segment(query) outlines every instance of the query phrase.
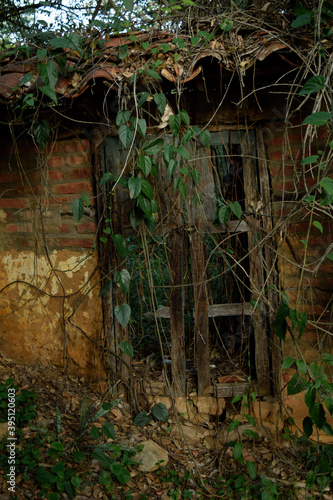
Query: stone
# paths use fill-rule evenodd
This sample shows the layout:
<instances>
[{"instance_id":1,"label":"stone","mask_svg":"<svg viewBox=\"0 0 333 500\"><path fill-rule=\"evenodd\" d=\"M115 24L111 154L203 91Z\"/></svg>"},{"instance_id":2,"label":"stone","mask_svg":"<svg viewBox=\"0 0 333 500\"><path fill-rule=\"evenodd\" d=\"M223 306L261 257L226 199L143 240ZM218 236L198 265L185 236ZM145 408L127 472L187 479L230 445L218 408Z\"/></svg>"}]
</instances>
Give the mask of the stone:
<instances>
[{"instance_id":1,"label":"stone","mask_svg":"<svg viewBox=\"0 0 333 500\"><path fill-rule=\"evenodd\" d=\"M200 440L204 439L204 436L200 428L194 426L184 425L178 424L180 425L175 425L172 429L170 433L171 436L179 438L180 440L184 440L185 439L187 443L193 445L193 444L197 444Z\"/></svg>"},{"instance_id":2,"label":"stone","mask_svg":"<svg viewBox=\"0 0 333 500\"><path fill-rule=\"evenodd\" d=\"M151 472L157 470L161 466L166 466L169 460L168 454L165 450L152 440L148 440L143 442L139 443L140 446L144 446L143 450L135 455L135 460L141 463L138 468L141 472Z\"/></svg>"}]
</instances>

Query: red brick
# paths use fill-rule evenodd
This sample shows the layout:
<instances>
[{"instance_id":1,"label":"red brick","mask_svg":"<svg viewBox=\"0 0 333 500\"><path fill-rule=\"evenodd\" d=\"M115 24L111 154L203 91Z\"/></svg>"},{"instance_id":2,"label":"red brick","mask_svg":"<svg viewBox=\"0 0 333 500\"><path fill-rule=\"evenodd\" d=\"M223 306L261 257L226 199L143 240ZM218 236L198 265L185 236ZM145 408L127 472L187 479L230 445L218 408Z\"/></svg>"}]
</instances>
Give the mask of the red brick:
<instances>
[{"instance_id":1,"label":"red brick","mask_svg":"<svg viewBox=\"0 0 333 500\"><path fill-rule=\"evenodd\" d=\"M71 231L71 227L69 225L65 224L61 224L60 227L60 231L63 233L70 233Z\"/></svg>"},{"instance_id":2,"label":"red brick","mask_svg":"<svg viewBox=\"0 0 333 500\"><path fill-rule=\"evenodd\" d=\"M85 151L89 149L90 145L89 141L85 139L79 140L79 139L74 141L68 142L64 144L64 151L67 152Z\"/></svg>"},{"instance_id":3,"label":"red brick","mask_svg":"<svg viewBox=\"0 0 333 500\"><path fill-rule=\"evenodd\" d=\"M31 232L31 228L29 226L25 226L13 224L6 226L5 231L6 232L14 233L19 232Z\"/></svg>"},{"instance_id":4,"label":"red brick","mask_svg":"<svg viewBox=\"0 0 333 500\"><path fill-rule=\"evenodd\" d=\"M86 192L90 193L92 191L92 187L90 183L88 182L78 182L76 183L61 184L53 187L53 191L56 193L69 194L73 194Z\"/></svg>"},{"instance_id":5,"label":"red brick","mask_svg":"<svg viewBox=\"0 0 333 500\"><path fill-rule=\"evenodd\" d=\"M17 182L21 181L21 177L18 175L17 175L7 172L0 174L0 182L2 183Z\"/></svg>"},{"instance_id":6,"label":"red brick","mask_svg":"<svg viewBox=\"0 0 333 500\"><path fill-rule=\"evenodd\" d=\"M85 239L68 239L62 238L58 240L61 247L71 247L73 246L76 247L91 248L94 243L94 239L93 238Z\"/></svg>"},{"instance_id":7,"label":"red brick","mask_svg":"<svg viewBox=\"0 0 333 500\"><path fill-rule=\"evenodd\" d=\"M70 178L76 179L89 178L92 176L92 169L88 167L82 167L80 168L76 168L71 171Z\"/></svg>"},{"instance_id":8,"label":"red brick","mask_svg":"<svg viewBox=\"0 0 333 500\"><path fill-rule=\"evenodd\" d=\"M63 151L63 143L60 141L59 141L55 143L50 143L46 145L45 152L50 153L58 153Z\"/></svg>"},{"instance_id":9,"label":"red brick","mask_svg":"<svg viewBox=\"0 0 333 500\"><path fill-rule=\"evenodd\" d=\"M72 165L76 165L84 163L89 163L89 159L87 154L85 153L78 155L66 156L66 163Z\"/></svg>"},{"instance_id":10,"label":"red brick","mask_svg":"<svg viewBox=\"0 0 333 500\"><path fill-rule=\"evenodd\" d=\"M65 174L63 172L57 171L49 171L48 174L49 179L52 180L63 180L65 178Z\"/></svg>"},{"instance_id":11,"label":"red brick","mask_svg":"<svg viewBox=\"0 0 333 500\"><path fill-rule=\"evenodd\" d=\"M83 223L78 225L76 229L76 232L79 234L91 233L95 233L95 232L97 228L96 224L92 222L88 223Z\"/></svg>"},{"instance_id":12,"label":"red brick","mask_svg":"<svg viewBox=\"0 0 333 500\"><path fill-rule=\"evenodd\" d=\"M63 165L64 163L64 157L58 156L54 156L50 158L48 162L48 166L52 168L53 167L59 167Z\"/></svg>"},{"instance_id":13,"label":"red brick","mask_svg":"<svg viewBox=\"0 0 333 500\"><path fill-rule=\"evenodd\" d=\"M18 198L13 199L11 198L0 198L0 208L20 208L28 206L26 205L28 204L26 199Z\"/></svg>"}]
</instances>

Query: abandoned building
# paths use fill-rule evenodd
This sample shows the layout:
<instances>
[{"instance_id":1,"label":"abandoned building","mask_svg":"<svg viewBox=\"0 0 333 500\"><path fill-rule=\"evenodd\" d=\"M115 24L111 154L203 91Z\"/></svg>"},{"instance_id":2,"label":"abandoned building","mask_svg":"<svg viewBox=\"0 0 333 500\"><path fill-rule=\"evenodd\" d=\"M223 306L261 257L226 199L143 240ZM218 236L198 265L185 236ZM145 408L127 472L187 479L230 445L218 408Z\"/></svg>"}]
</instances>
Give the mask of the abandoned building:
<instances>
[{"instance_id":1,"label":"abandoned building","mask_svg":"<svg viewBox=\"0 0 333 500\"><path fill-rule=\"evenodd\" d=\"M259 400L281 399L284 387L294 371L292 366L282 372L281 367L285 355L295 355L292 331L288 331L284 341L275 334L274 321L281 304L289 300L290 307L306 312L308 321L299 344L306 362L331 349L333 264L327 256L332 246L332 213L329 205L313 213L304 200L317 185L318 167L301 161L325 148L330 132L325 124L310 135L304 120L312 108L299 93L305 81L299 81L299 72L308 55L308 39L285 40L272 32L240 31L210 36L204 32L195 40L166 33L120 35L86 40L79 49L68 40L50 39L46 53L17 51L1 58L0 91L1 102L0 169L0 339L2 356L17 362L50 363L98 381L118 377L128 386L131 368L131 354L127 342L144 357L154 354L156 367L171 363L171 385L174 396L187 396L194 386L198 394L230 398L251 386ZM114 312L126 302L133 312L123 327ZM131 279L130 292L122 280L113 278L125 268ZM48 74L50 60L58 74ZM195 385L188 386L190 373Z\"/></svg>"}]
</instances>

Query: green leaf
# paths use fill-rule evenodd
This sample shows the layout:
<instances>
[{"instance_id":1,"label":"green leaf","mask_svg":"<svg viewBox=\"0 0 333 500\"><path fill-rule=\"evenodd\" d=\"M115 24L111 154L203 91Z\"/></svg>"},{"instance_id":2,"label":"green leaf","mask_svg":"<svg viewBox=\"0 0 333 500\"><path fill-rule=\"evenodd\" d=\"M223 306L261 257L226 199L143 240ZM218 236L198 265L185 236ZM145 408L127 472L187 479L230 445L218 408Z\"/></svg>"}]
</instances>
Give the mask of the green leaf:
<instances>
[{"instance_id":1,"label":"green leaf","mask_svg":"<svg viewBox=\"0 0 333 500\"><path fill-rule=\"evenodd\" d=\"M308 317L306 312L305 311L301 311L303 312L298 313L297 318L297 323L299 332L298 339L299 341L302 336L304 332L306 326L308 322Z\"/></svg>"},{"instance_id":2,"label":"green leaf","mask_svg":"<svg viewBox=\"0 0 333 500\"><path fill-rule=\"evenodd\" d=\"M149 181L145 179L142 179L141 182L141 189L142 191L148 199L152 200L154 197L154 192L152 187Z\"/></svg>"},{"instance_id":3,"label":"green leaf","mask_svg":"<svg viewBox=\"0 0 333 500\"><path fill-rule=\"evenodd\" d=\"M160 113L163 115L167 102L166 98L164 94L165 93L157 93L155 94L154 95L154 101Z\"/></svg>"},{"instance_id":4,"label":"green leaf","mask_svg":"<svg viewBox=\"0 0 333 500\"><path fill-rule=\"evenodd\" d=\"M185 46L185 42L183 38L177 38L173 40L173 43L177 44L180 49L183 49Z\"/></svg>"},{"instance_id":5,"label":"green leaf","mask_svg":"<svg viewBox=\"0 0 333 500\"><path fill-rule=\"evenodd\" d=\"M188 150L185 146L181 146L177 148L174 148L174 151L184 158L188 160L190 160L191 159L190 154Z\"/></svg>"},{"instance_id":6,"label":"green leaf","mask_svg":"<svg viewBox=\"0 0 333 500\"><path fill-rule=\"evenodd\" d=\"M38 145L44 150L50 133L50 131L49 126L46 120L43 119L41 122L36 122L34 126L34 136Z\"/></svg>"},{"instance_id":7,"label":"green leaf","mask_svg":"<svg viewBox=\"0 0 333 500\"><path fill-rule=\"evenodd\" d=\"M317 392L313 384L310 384L305 390L304 400L306 405L310 408L314 405L314 403L316 400L316 396Z\"/></svg>"},{"instance_id":8,"label":"green leaf","mask_svg":"<svg viewBox=\"0 0 333 500\"><path fill-rule=\"evenodd\" d=\"M128 121L130 117L130 111L126 110L119 110L117 114L116 121L116 125L119 127L126 124Z\"/></svg>"},{"instance_id":9,"label":"green leaf","mask_svg":"<svg viewBox=\"0 0 333 500\"><path fill-rule=\"evenodd\" d=\"M100 182L100 186L104 185L106 183L110 180L113 180L114 177L112 173L109 172L105 173L102 177Z\"/></svg>"},{"instance_id":10,"label":"green leaf","mask_svg":"<svg viewBox=\"0 0 333 500\"><path fill-rule=\"evenodd\" d=\"M325 413L325 411L321 403L315 402L312 407L309 408L309 414L313 423L320 429L323 427L326 422Z\"/></svg>"},{"instance_id":11,"label":"green leaf","mask_svg":"<svg viewBox=\"0 0 333 500\"><path fill-rule=\"evenodd\" d=\"M333 261L333 252L330 252L327 256L328 259L332 261Z\"/></svg>"},{"instance_id":12,"label":"green leaf","mask_svg":"<svg viewBox=\"0 0 333 500\"><path fill-rule=\"evenodd\" d=\"M125 149L129 147L133 139L134 135L134 130L132 126L129 127L125 125L121 125L119 129L119 137Z\"/></svg>"},{"instance_id":13,"label":"green leaf","mask_svg":"<svg viewBox=\"0 0 333 500\"><path fill-rule=\"evenodd\" d=\"M151 170L152 166L151 159L147 156L140 154L138 157L137 164L138 168L140 168L142 172L143 172L145 176L148 176Z\"/></svg>"},{"instance_id":14,"label":"green leaf","mask_svg":"<svg viewBox=\"0 0 333 500\"><path fill-rule=\"evenodd\" d=\"M38 63L38 72L41 79L44 84L54 90L56 84L58 80L58 71L56 65L53 61L49 61L46 63Z\"/></svg>"},{"instance_id":15,"label":"green leaf","mask_svg":"<svg viewBox=\"0 0 333 500\"><path fill-rule=\"evenodd\" d=\"M103 486L110 486L112 482L112 479L110 473L107 471L103 471L99 476L99 483Z\"/></svg>"},{"instance_id":16,"label":"green leaf","mask_svg":"<svg viewBox=\"0 0 333 500\"><path fill-rule=\"evenodd\" d=\"M134 128L137 127L137 130L142 137L143 137L146 135L147 125L146 120L142 118L132 117L131 121Z\"/></svg>"},{"instance_id":17,"label":"green leaf","mask_svg":"<svg viewBox=\"0 0 333 500\"><path fill-rule=\"evenodd\" d=\"M234 202L229 202L230 208L231 210L238 219L241 219L242 213L242 209L240 204L236 201Z\"/></svg>"},{"instance_id":18,"label":"green leaf","mask_svg":"<svg viewBox=\"0 0 333 500\"><path fill-rule=\"evenodd\" d=\"M307 438L308 438L312 435L313 431L313 423L310 417L308 417L308 416L304 418L303 423L303 431Z\"/></svg>"},{"instance_id":19,"label":"green leaf","mask_svg":"<svg viewBox=\"0 0 333 500\"><path fill-rule=\"evenodd\" d=\"M323 228L322 224L318 221L314 221L313 223L313 227L314 226L318 229L319 229L322 234L323 232Z\"/></svg>"},{"instance_id":20,"label":"green leaf","mask_svg":"<svg viewBox=\"0 0 333 500\"><path fill-rule=\"evenodd\" d=\"M307 12L298 16L293 22L291 25L292 28L302 27L303 26L310 23L311 22L312 14L311 12Z\"/></svg>"},{"instance_id":21,"label":"green leaf","mask_svg":"<svg viewBox=\"0 0 333 500\"><path fill-rule=\"evenodd\" d=\"M134 351L132 345L127 341L121 341L119 345L121 351L125 354L132 358L133 358L134 354Z\"/></svg>"},{"instance_id":22,"label":"green leaf","mask_svg":"<svg viewBox=\"0 0 333 500\"><path fill-rule=\"evenodd\" d=\"M151 409L153 415L159 420L166 423L168 420L169 416L168 411L166 407L163 403L159 402L158 404Z\"/></svg>"},{"instance_id":23,"label":"green leaf","mask_svg":"<svg viewBox=\"0 0 333 500\"><path fill-rule=\"evenodd\" d=\"M37 56L40 61L46 58L47 54L47 49L37 49Z\"/></svg>"},{"instance_id":24,"label":"green leaf","mask_svg":"<svg viewBox=\"0 0 333 500\"><path fill-rule=\"evenodd\" d=\"M169 118L169 123L170 129L172 133L175 137L179 134L179 132L181 124L181 120L179 115L178 114L176 115L170 115Z\"/></svg>"},{"instance_id":25,"label":"green leaf","mask_svg":"<svg viewBox=\"0 0 333 500\"><path fill-rule=\"evenodd\" d=\"M174 151L174 148L172 144L169 144L165 146L163 152L163 158L166 164L168 165L169 162L173 159L174 159L173 155Z\"/></svg>"},{"instance_id":26,"label":"green leaf","mask_svg":"<svg viewBox=\"0 0 333 500\"><path fill-rule=\"evenodd\" d=\"M310 470L307 475L306 480L306 485L308 488L312 488L316 479L317 475L317 474L314 470Z\"/></svg>"},{"instance_id":27,"label":"green leaf","mask_svg":"<svg viewBox=\"0 0 333 500\"><path fill-rule=\"evenodd\" d=\"M125 294L128 292L131 280L131 276L127 269L123 269L120 271L115 272L114 279L115 283L119 285L123 293Z\"/></svg>"},{"instance_id":28,"label":"green leaf","mask_svg":"<svg viewBox=\"0 0 333 500\"><path fill-rule=\"evenodd\" d=\"M333 354L327 353L323 353L322 356L322 362L323 362L330 366L333 366Z\"/></svg>"},{"instance_id":29,"label":"green leaf","mask_svg":"<svg viewBox=\"0 0 333 500\"><path fill-rule=\"evenodd\" d=\"M121 484L124 484L130 481L131 477L129 472L121 465L116 462L113 462L110 467L111 472L116 475L116 476L118 480Z\"/></svg>"},{"instance_id":30,"label":"green leaf","mask_svg":"<svg viewBox=\"0 0 333 500\"><path fill-rule=\"evenodd\" d=\"M84 202L82 198L78 199L77 198L73 200L72 205L72 212L77 222L80 222L84 212Z\"/></svg>"},{"instance_id":31,"label":"green leaf","mask_svg":"<svg viewBox=\"0 0 333 500\"><path fill-rule=\"evenodd\" d=\"M248 473L252 480L255 480L257 476L257 472L255 463L249 460L246 460L246 465Z\"/></svg>"},{"instance_id":32,"label":"green leaf","mask_svg":"<svg viewBox=\"0 0 333 500\"><path fill-rule=\"evenodd\" d=\"M256 423L254 417L250 416L252 415L247 414L243 415L245 416L251 425L255 427L256 425Z\"/></svg>"},{"instance_id":33,"label":"green leaf","mask_svg":"<svg viewBox=\"0 0 333 500\"><path fill-rule=\"evenodd\" d=\"M131 309L129 305L125 303L120 306L116 306L114 311L117 319L124 329L127 325L129 321L131 314Z\"/></svg>"},{"instance_id":34,"label":"green leaf","mask_svg":"<svg viewBox=\"0 0 333 500\"><path fill-rule=\"evenodd\" d=\"M237 420L233 420L229 426L227 430L229 432L233 431L235 429L240 425L240 421L236 419Z\"/></svg>"},{"instance_id":35,"label":"green leaf","mask_svg":"<svg viewBox=\"0 0 333 500\"><path fill-rule=\"evenodd\" d=\"M307 366L306 362L302 359L300 359L296 361L296 364L299 371L304 375L308 374L307 373Z\"/></svg>"},{"instance_id":36,"label":"green leaf","mask_svg":"<svg viewBox=\"0 0 333 500\"><path fill-rule=\"evenodd\" d=\"M294 395L299 393L303 391L305 387L303 378L301 377L297 374L295 374L289 382L287 388L287 394L290 395Z\"/></svg>"},{"instance_id":37,"label":"green leaf","mask_svg":"<svg viewBox=\"0 0 333 500\"><path fill-rule=\"evenodd\" d=\"M332 114L328 112L320 111L318 112L312 113L312 114L306 117L302 124L307 124L317 126L321 126L326 124L331 120L332 116Z\"/></svg>"},{"instance_id":38,"label":"green leaf","mask_svg":"<svg viewBox=\"0 0 333 500\"><path fill-rule=\"evenodd\" d=\"M181 110L179 113L179 115L181 119L187 127L188 126L190 125L190 119L188 114L185 110Z\"/></svg>"},{"instance_id":39,"label":"green leaf","mask_svg":"<svg viewBox=\"0 0 333 500\"><path fill-rule=\"evenodd\" d=\"M129 194L131 199L136 199L141 191L141 179L138 175L137 177L133 177L129 178L128 182Z\"/></svg>"},{"instance_id":40,"label":"green leaf","mask_svg":"<svg viewBox=\"0 0 333 500\"><path fill-rule=\"evenodd\" d=\"M111 279L110 281L109 279L101 288L99 293L99 297L102 297L107 294L107 292L111 289L112 283Z\"/></svg>"},{"instance_id":41,"label":"green leaf","mask_svg":"<svg viewBox=\"0 0 333 500\"><path fill-rule=\"evenodd\" d=\"M117 47L118 52L118 56L120 60L124 60L127 56L128 54L128 50L129 48L127 44L125 44Z\"/></svg>"},{"instance_id":42,"label":"green leaf","mask_svg":"<svg viewBox=\"0 0 333 500\"><path fill-rule=\"evenodd\" d=\"M46 85L47 86L40 87L40 90L48 97L56 103L57 103L57 97L55 92L50 86Z\"/></svg>"},{"instance_id":43,"label":"green leaf","mask_svg":"<svg viewBox=\"0 0 333 500\"><path fill-rule=\"evenodd\" d=\"M150 69L146 69L145 72L146 70L147 75L153 78L158 80L162 80L161 76L154 70Z\"/></svg>"},{"instance_id":44,"label":"green leaf","mask_svg":"<svg viewBox=\"0 0 333 500\"><path fill-rule=\"evenodd\" d=\"M241 442L236 442L233 452L234 459L239 461L242 463L244 462L243 451L243 447Z\"/></svg>"},{"instance_id":45,"label":"green leaf","mask_svg":"<svg viewBox=\"0 0 333 500\"><path fill-rule=\"evenodd\" d=\"M147 100L150 95L148 92L143 92L141 95L141 96L138 103L138 108L140 108Z\"/></svg>"},{"instance_id":46,"label":"green leaf","mask_svg":"<svg viewBox=\"0 0 333 500\"><path fill-rule=\"evenodd\" d=\"M181 139L181 145L183 145L190 141L192 138L194 134L194 131L191 129L187 129L189 130L186 130Z\"/></svg>"},{"instance_id":47,"label":"green leaf","mask_svg":"<svg viewBox=\"0 0 333 500\"><path fill-rule=\"evenodd\" d=\"M102 430L106 437L110 438L114 440L115 438L115 429L112 423L111 422L107 422L106 424L102 426Z\"/></svg>"},{"instance_id":48,"label":"green leaf","mask_svg":"<svg viewBox=\"0 0 333 500\"><path fill-rule=\"evenodd\" d=\"M326 84L326 78L321 75L317 75L319 76L314 76L309 79L304 85L299 93L300 96L305 95L309 95L320 90L325 88Z\"/></svg>"},{"instance_id":49,"label":"green leaf","mask_svg":"<svg viewBox=\"0 0 333 500\"><path fill-rule=\"evenodd\" d=\"M93 458L97 460L101 463L103 467L108 468L110 467L110 459L102 449L98 446L96 446L92 454Z\"/></svg>"},{"instance_id":50,"label":"green leaf","mask_svg":"<svg viewBox=\"0 0 333 500\"><path fill-rule=\"evenodd\" d=\"M313 156L309 156L301 160L300 164L302 165L306 165L311 164L317 162L319 155L311 155Z\"/></svg>"},{"instance_id":51,"label":"green leaf","mask_svg":"<svg viewBox=\"0 0 333 500\"><path fill-rule=\"evenodd\" d=\"M64 447L61 442L56 441L51 443L51 448L58 451L63 451Z\"/></svg>"},{"instance_id":52,"label":"green leaf","mask_svg":"<svg viewBox=\"0 0 333 500\"><path fill-rule=\"evenodd\" d=\"M93 439L99 439L101 435L101 433L98 428L94 425L93 425L91 429L90 434Z\"/></svg>"},{"instance_id":53,"label":"green leaf","mask_svg":"<svg viewBox=\"0 0 333 500\"><path fill-rule=\"evenodd\" d=\"M197 185L199 182L201 175L198 171L199 170L193 169L192 172L192 177L195 184Z\"/></svg>"},{"instance_id":54,"label":"green leaf","mask_svg":"<svg viewBox=\"0 0 333 500\"><path fill-rule=\"evenodd\" d=\"M200 139L207 148L210 148L211 144L211 135L209 131L208 130L204 130L200 132Z\"/></svg>"},{"instance_id":55,"label":"green leaf","mask_svg":"<svg viewBox=\"0 0 333 500\"><path fill-rule=\"evenodd\" d=\"M77 476L73 476L71 477L71 481L72 485L76 488L79 488L81 484L82 480L78 477ZM74 493L75 495L75 492Z\"/></svg>"},{"instance_id":56,"label":"green leaf","mask_svg":"<svg viewBox=\"0 0 333 500\"><path fill-rule=\"evenodd\" d=\"M135 209L132 209L130 212L129 216L130 222L134 230L135 229L140 225L140 224L143 219L141 211L139 215Z\"/></svg>"},{"instance_id":57,"label":"green leaf","mask_svg":"<svg viewBox=\"0 0 333 500\"><path fill-rule=\"evenodd\" d=\"M149 415L148 415L146 411L141 411L134 419L134 424L142 427L148 424L152 421L152 417Z\"/></svg>"},{"instance_id":58,"label":"green leaf","mask_svg":"<svg viewBox=\"0 0 333 500\"><path fill-rule=\"evenodd\" d=\"M124 258L126 254L127 250L126 249L126 242L124 237L120 234L115 234L117 235L112 235L112 239L114 243L117 250L121 256L122 257Z\"/></svg>"},{"instance_id":59,"label":"green leaf","mask_svg":"<svg viewBox=\"0 0 333 500\"><path fill-rule=\"evenodd\" d=\"M186 176L189 176L189 171L187 167L183 167L181 168L180 169L180 173Z\"/></svg>"},{"instance_id":60,"label":"green leaf","mask_svg":"<svg viewBox=\"0 0 333 500\"><path fill-rule=\"evenodd\" d=\"M143 151L148 155L155 155L163 148L164 144L164 140L159 138L157 138L147 142L143 145L142 150Z\"/></svg>"},{"instance_id":61,"label":"green leaf","mask_svg":"<svg viewBox=\"0 0 333 500\"><path fill-rule=\"evenodd\" d=\"M233 20L226 18L225 17L220 25L220 29L221 27L222 31L228 32L233 26Z\"/></svg>"},{"instance_id":62,"label":"green leaf","mask_svg":"<svg viewBox=\"0 0 333 500\"><path fill-rule=\"evenodd\" d=\"M293 357L289 356L287 356L284 360L282 364L282 369L286 369L290 368L295 361Z\"/></svg>"},{"instance_id":63,"label":"green leaf","mask_svg":"<svg viewBox=\"0 0 333 500\"><path fill-rule=\"evenodd\" d=\"M328 397L330 398L326 398L324 402L325 402L325 405L327 409L331 416L333 416L333 397Z\"/></svg>"},{"instance_id":64,"label":"green leaf","mask_svg":"<svg viewBox=\"0 0 333 500\"><path fill-rule=\"evenodd\" d=\"M87 208L88 206L89 208L90 201L89 197L84 193L83 194L82 192L81 197L84 202Z\"/></svg>"},{"instance_id":65,"label":"green leaf","mask_svg":"<svg viewBox=\"0 0 333 500\"><path fill-rule=\"evenodd\" d=\"M218 216L219 220L223 227L223 228L227 226L226 225L230 217L230 214L231 212L229 207L225 205L224 205L219 209L218 214Z\"/></svg>"},{"instance_id":66,"label":"green leaf","mask_svg":"<svg viewBox=\"0 0 333 500\"><path fill-rule=\"evenodd\" d=\"M86 456L85 453L84 453L80 451L76 451L74 450L72 454L73 458L76 463L80 463L84 461Z\"/></svg>"},{"instance_id":67,"label":"green leaf","mask_svg":"<svg viewBox=\"0 0 333 500\"><path fill-rule=\"evenodd\" d=\"M187 188L185 183L184 182L180 182L178 187L181 195L184 201L186 201L187 193Z\"/></svg>"},{"instance_id":68,"label":"green leaf","mask_svg":"<svg viewBox=\"0 0 333 500\"><path fill-rule=\"evenodd\" d=\"M320 186L324 188L327 192L329 195L333 195L333 179L326 177L325 177L319 182Z\"/></svg>"},{"instance_id":69,"label":"green leaf","mask_svg":"<svg viewBox=\"0 0 333 500\"><path fill-rule=\"evenodd\" d=\"M172 158L169 162L168 167L168 171L170 180L175 171L177 167L177 161L173 159Z\"/></svg>"},{"instance_id":70,"label":"green leaf","mask_svg":"<svg viewBox=\"0 0 333 500\"><path fill-rule=\"evenodd\" d=\"M286 319L289 314L289 308L287 304L282 304L277 313L276 317L274 321L274 329L276 334L280 339L285 340L287 324Z\"/></svg>"},{"instance_id":71,"label":"green leaf","mask_svg":"<svg viewBox=\"0 0 333 500\"><path fill-rule=\"evenodd\" d=\"M193 36L195 37L191 37L191 40L192 46L196 46L199 42L200 41L200 37L198 36Z\"/></svg>"},{"instance_id":72,"label":"green leaf","mask_svg":"<svg viewBox=\"0 0 333 500\"><path fill-rule=\"evenodd\" d=\"M249 429L246 429L244 432L244 434L252 438L253 438L257 439L259 437L257 433Z\"/></svg>"},{"instance_id":73,"label":"green leaf","mask_svg":"<svg viewBox=\"0 0 333 500\"><path fill-rule=\"evenodd\" d=\"M333 436L333 430L330 424L326 423L324 423L321 429L324 432L328 435L331 436Z\"/></svg>"},{"instance_id":74,"label":"green leaf","mask_svg":"<svg viewBox=\"0 0 333 500\"><path fill-rule=\"evenodd\" d=\"M151 201L145 196L141 193L140 193L138 197L138 199L139 205L143 212L149 217L151 216L153 212L151 204Z\"/></svg>"}]
</instances>

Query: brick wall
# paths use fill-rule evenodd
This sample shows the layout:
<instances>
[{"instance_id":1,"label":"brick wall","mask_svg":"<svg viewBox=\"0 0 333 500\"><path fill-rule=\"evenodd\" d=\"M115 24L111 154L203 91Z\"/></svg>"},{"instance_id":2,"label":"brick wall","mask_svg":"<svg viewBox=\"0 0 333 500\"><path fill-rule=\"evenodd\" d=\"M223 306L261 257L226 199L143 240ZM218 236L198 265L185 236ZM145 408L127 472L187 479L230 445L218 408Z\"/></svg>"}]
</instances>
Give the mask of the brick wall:
<instances>
[{"instance_id":1,"label":"brick wall","mask_svg":"<svg viewBox=\"0 0 333 500\"><path fill-rule=\"evenodd\" d=\"M278 229L276 236L278 244L278 264L281 288L287 293L291 300L291 304L294 308L298 297L301 303L300 310L306 310L310 320L302 341L302 351L311 362L318 348L331 349L331 338L324 333L332 321L332 310L333 268L332 261L325 258L318 267L319 261L333 240L333 227L332 218L326 215L318 207L314 212L312 221L317 220L323 225L323 233L311 223L311 216L310 205L305 203L301 204L300 200L306 194L306 189L316 184L318 171L313 165L301 165L301 158L318 153L318 149L324 149L327 132L324 126L320 128L317 137L312 141L311 148L302 152L302 144L306 127L297 126L295 122L286 135L284 131L284 124L275 125L273 131L267 126L266 144L272 185L273 211ZM293 356L292 341L288 340L285 345L286 350ZM304 265L305 248L306 248L305 271L301 272ZM307 240L308 244L304 245L303 241ZM333 173L332 168L328 176Z\"/></svg>"},{"instance_id":2,"label":"brick wall","mask_svg":"<svg viewBox=\"0 0 333 500\"><path fill-rule=\"evenodd\" d=\"M50 251L60 248L67 248L90 249L94 243L94 235L96 228L94 214L94 197L93 182L90 155L90 145L87 139L61 140L48 148L42 156L38 156L32 146L20 144L16 152L20 158L15 157L14 151L1 145L2 154L0 162L0 222L1 226L0 243L2 250L13 248L17 249L28 248L43 250L44 239ZM89 196L91 205L78 224L75 220L72 213L71 205L74 199L80 197L83 192Z\"/></svg>"}]
</instances>

